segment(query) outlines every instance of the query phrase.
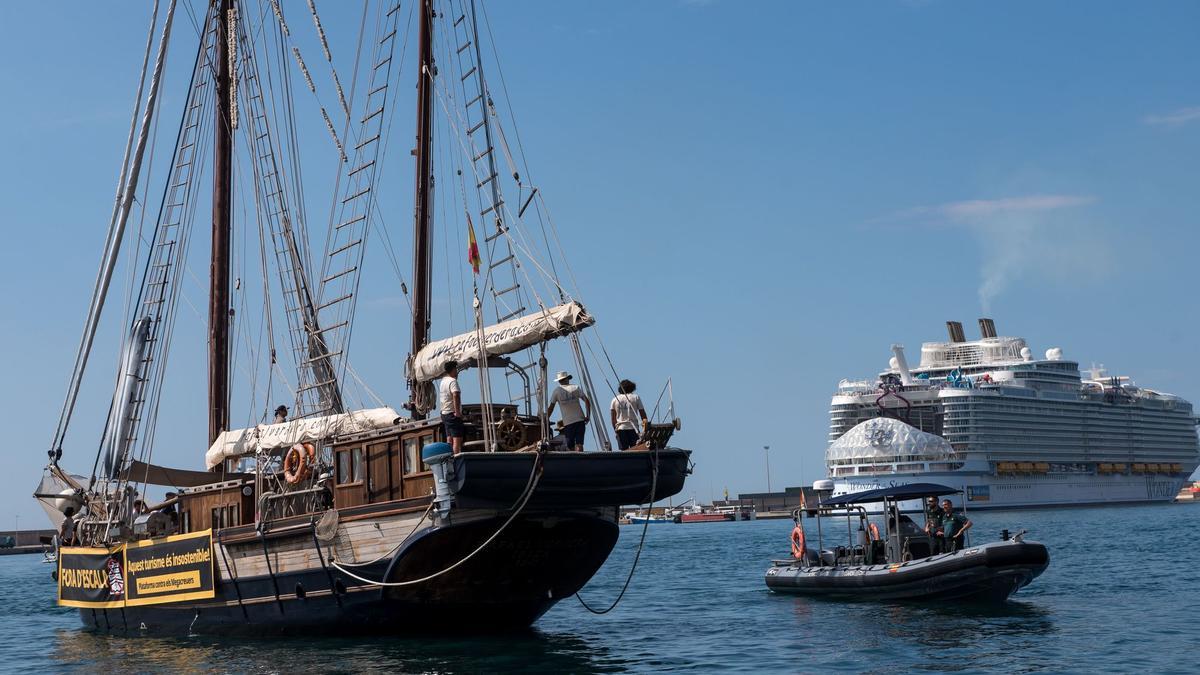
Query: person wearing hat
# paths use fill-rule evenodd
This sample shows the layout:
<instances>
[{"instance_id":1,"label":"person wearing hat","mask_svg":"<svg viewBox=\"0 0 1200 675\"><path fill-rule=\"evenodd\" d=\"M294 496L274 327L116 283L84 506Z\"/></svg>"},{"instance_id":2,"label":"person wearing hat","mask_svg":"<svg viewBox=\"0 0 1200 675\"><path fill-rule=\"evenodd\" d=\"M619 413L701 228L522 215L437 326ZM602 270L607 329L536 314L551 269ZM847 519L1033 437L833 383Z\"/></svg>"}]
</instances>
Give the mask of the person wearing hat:
<instances>
[{"instance_id":1,"label":"person wearing hat","mask_svg":"<svg viewBox=\"0 0 1200 675\"><path fill-rule=\"evenodd\" d=\"M274 423L277 424L283 423L287 421L288 411L287 407L284 405L279 405L274 412Z\"/></svg>"},{"instance_id":2,"label":"person wearing hat","mask_svg":"<svg viewBox=\"0 0 1200 675\"><path fill-rule=\"evenodd\" d=\"M548 417L552 414L557 404L561 404L561 418L563 426L563 434L566 440L568 450L583 451L583 445L587 423L590 419L591 405L589 398L578 386L570 384L572 376L564 371L559 371L555 378L559 385L552 394L547 411ZM586 412L580 407L580 401L583 402Z\"/></svg>"}]
</instances>

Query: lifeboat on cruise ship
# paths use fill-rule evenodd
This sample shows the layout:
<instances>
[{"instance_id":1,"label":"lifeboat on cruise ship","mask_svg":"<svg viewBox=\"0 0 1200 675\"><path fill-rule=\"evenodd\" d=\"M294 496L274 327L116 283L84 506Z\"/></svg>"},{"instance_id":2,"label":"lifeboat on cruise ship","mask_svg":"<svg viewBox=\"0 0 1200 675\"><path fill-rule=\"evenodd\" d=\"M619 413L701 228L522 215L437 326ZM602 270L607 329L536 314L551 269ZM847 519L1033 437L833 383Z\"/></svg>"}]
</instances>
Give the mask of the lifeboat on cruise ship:
<instances>
[{"instance_id":1,"label":"lifeboat on cruise ship","mask_svg":"<svg viewBox=\"0 0 1200 675\"><path fill-rule=\"evenodd\" d=\"M910 484L827 498L820 502L816 518L847 518L850 532L857 532L857 540L826 548L820 528L816 531L819 554L807 549L800 558L776 561L765 573L765 583L772 592L843 599L875 601L951 599L963 601L1002 602L1041 574L1049 565L1049 554L1044 544L1023 541L1023 531L1011 537L1006 529L998 541L975 545L969 543L955 552L936 552L935 541L898 508L903 501L960 494L960 490L936 484ZM884 538L873 542L868 535L869 523L863 504L883 503ZM843 532L841 525L823 529L827 532ZM821 491L820 480L813 488Z\"/></svg>"}]
</instances>

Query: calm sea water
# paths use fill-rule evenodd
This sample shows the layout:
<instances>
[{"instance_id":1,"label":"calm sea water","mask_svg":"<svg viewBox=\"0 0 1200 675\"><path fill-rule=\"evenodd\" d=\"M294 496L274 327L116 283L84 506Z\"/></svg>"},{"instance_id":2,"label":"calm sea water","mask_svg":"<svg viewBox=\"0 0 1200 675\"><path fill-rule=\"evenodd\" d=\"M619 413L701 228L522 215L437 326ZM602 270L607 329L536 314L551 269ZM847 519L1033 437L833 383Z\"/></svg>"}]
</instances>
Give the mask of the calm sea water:
<instances>
[{"instance_id":1,"label":"calm sea water","mask_svg":"<svg viewBox=\"0 0 1200 675\"><path fill-rule=\"evenodd\" d=\"M1200 672L1200 565L1194 552L1200 537L1200 505L1161 505L973 514L975 541L994 538L1001 528L1024 529L1051 548L1051 564L1046 573L1000 608L814 601L770 594L761 578L771 558L786 555L791 521L771 521L652 526L637 574L622 604L607 616L591 616L572 598L551 610L528 634L475 638L312 639L264 640L114 638L82 632L76 612L56 607L50 569L38 556L0 556L0 578L5 597L0 606L0 669L29 672L91 671L148 672L526 672L571 673L677 670L699 672L899 672L918 670L969 672ZM606 606L618 592L636 548L640 527L625 526L615 554L583 593L592 606Z\"/></svg>"}]
</instances>

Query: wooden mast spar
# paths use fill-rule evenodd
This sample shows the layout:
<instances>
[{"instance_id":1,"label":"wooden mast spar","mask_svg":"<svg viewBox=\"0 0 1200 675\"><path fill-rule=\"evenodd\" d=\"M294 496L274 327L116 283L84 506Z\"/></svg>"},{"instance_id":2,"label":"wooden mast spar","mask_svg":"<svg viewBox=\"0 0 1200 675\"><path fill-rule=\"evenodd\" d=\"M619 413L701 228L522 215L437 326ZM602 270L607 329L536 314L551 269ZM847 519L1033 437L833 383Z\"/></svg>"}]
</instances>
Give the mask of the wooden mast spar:
<instances>
[{"instance_id":1,"label":"wooden mast spar","mask_svg":"<svg viewBox=\"0 0 1200 675\"><path fill-rule=\"evenodd\" d=\"M230 65L228 43L232 38L233 0L214 0L218 5L215 20L216 39L215 44L216 75L215 79L214 176L212 203L212 240L210 272L208 363L209 446L228 428L229 372L228 340L229 336L230 236L230 206L232 198L231 168L232 160L232 123L230 105Z\"/></svg>"},{"instance_id":2,"label":"wooden mast spar","mask_svg":"<svg viewBox=\"0 0 1200 675\"><path fill-rule=\"evenodd\" d=\"M418 105L416 146L414 153L416 157L413 272L414 288L412 317L411 360L429 341L430 320L429 313L431 290L430 238L433 208L431 203L433 142L432 135L433 89L434 66L432 52L432 22L434 14L431 0L421 0L419 36L419 70L417 92ZM416 380L410 382L410 400L406 406L416 420L424 417L416 404Z\"/></svg>"}]
</instances>

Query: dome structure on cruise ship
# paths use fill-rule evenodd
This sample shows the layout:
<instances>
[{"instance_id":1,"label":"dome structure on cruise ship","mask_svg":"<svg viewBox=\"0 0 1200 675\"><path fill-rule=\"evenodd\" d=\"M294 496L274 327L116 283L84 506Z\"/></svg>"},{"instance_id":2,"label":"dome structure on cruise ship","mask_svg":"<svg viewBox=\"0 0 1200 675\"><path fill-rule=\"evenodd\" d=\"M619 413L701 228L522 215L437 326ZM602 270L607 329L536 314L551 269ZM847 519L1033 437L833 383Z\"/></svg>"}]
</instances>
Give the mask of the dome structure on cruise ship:
<instances>
[{"instance_id":1,"label":"dome structure on cruise ship","mask_svg":"<svg viewBox=\"0 0 1200 675\"><path fill-rule=\"evenodd\" d=\"M829 464L865 464L885 462L912 462L945 460L953 458L954 452L949 442L943 437L922 431L898 419L882 417L865 421L855 426L830 445L827 450L827 460Z\"/></svg>"}]
</instances>

